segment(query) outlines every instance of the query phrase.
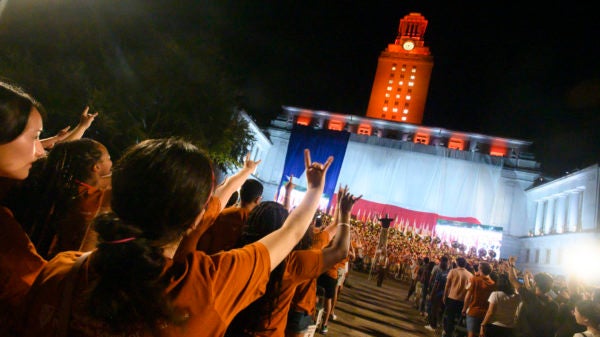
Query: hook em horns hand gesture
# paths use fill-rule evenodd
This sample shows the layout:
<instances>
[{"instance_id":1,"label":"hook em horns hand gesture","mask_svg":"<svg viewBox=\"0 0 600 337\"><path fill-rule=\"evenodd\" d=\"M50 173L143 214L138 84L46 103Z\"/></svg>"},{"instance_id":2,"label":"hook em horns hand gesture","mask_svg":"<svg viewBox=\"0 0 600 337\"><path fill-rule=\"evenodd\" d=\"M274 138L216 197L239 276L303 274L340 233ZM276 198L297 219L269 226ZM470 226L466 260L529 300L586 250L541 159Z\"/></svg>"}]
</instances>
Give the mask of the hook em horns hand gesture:
<instances>
[{"instance_id":1,"label":"hook em horns hand gesture","mask_svg":"<svg viewBox=\"0 0 600 337\"><path fill-rule=\"evenodd\" d=\"M356 197L349 193L349 190L347 185L343 188L340 187L338 194L339 206L339 210L341 214L352 212L351 211L354 205L358 200L362 198L362 195Z\"/></svg>"},{"instance_id":2,"label":"hook em horns hand gesture","mask_svg":"<svg viewBox=\"0 0 600 337\"><path fill-rule=\"evenodd\" d=\"M333 161L333 156L329 156L326 162L323 164L316 162L311 162L310 151L307 149L305 149L304 154L306 174L306 178L308 183L308 188L323 188L326 174L327 171Z\"/></svg>"}]
</instances>

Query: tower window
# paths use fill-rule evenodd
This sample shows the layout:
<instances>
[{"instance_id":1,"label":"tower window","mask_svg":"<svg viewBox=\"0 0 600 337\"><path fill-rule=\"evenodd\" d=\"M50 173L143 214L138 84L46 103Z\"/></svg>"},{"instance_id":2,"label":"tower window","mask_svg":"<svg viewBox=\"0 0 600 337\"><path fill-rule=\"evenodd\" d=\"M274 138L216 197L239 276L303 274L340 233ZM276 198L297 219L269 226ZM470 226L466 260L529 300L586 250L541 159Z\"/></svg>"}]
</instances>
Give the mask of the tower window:
<instances>
[{"instance_id":1,"label":"tower window","mask_svg":"<svg viewBox=\"0 0 600 337\"><path fill-rule=\"evenodd\" d=\"M387 89L389 91L393 90L392 89L392 86L388 86Z\"/></svg>"},{"instance_id":2,"label":"tower window","mask_svg":"<svg viewBox=\"0 0 600 337\"><path fill-rule=\"evenodd\" d=\"M383 108L383 111L387 111L388 109L387 105L386 107L385 105Z\"/></svg>"},{"instance_id":3,"label":"tower window","mask_svg":"<svg viewBox=\"0 0 600 337\"><path fill-rule=\"evenodd\" d=\"M396 69L396 68L394 65L391 69L393 70L391 71L395 71Z\"/></svg>"},{"instance_id":4,"label":"tower window","mask_svg":"<svg viewBox=\"0 0 600 337\"><path fill-rule=\"evenodd\" d=\"M415 86L414 85L414 82L410 81L409 83L408 81L408 86L411 87Z\"/></svg>"},{"instance_id":5,"label":"tower window","mask_svg":"<svg viewBox=\"0 0 600 337\"><path fill-rule=\"evenodd\" d=\"M387 82L390 84L394 83L393 82L393 80L391 79Z\"/></svg>"},{"instance_id":6,"label":"tower window","mask_svg":"<svg viewBox=\"0 0 600 337\"><path fill-rule=\"evenodd\" d=\"M408 120L407 119L407 117L406 116L402 116L401 120L404 121Z\"/></svg>"},{"instance_id":7,"label":"tower window","mask_svg":"<svg viewBox=\"0 0 600 337\"><path fill-rule=\"evenodd\" d=\"M399 86L403 86L404 82L403 81L399 81L398 84Z\"/></svg>"},{"instance_id":8,"label":"tower window","mask_svg":"<svg viewBox=\"0 0 600 337\"><path fill-rule=\"evenodd\" d=\"M410 100L411 98L410 94L409 96L408 94L406 97L406 100Z\"/></svg>"},{"instance_id":9,"label":"tower window","mask_svg":"<svg viewBox=\"0 0 600 337\"><path fill-rule=\"evenodd\" d=\"M409 110L407 109L403 109L403 113L406 114L408 114Z\"/></svg>"}]
</instances>

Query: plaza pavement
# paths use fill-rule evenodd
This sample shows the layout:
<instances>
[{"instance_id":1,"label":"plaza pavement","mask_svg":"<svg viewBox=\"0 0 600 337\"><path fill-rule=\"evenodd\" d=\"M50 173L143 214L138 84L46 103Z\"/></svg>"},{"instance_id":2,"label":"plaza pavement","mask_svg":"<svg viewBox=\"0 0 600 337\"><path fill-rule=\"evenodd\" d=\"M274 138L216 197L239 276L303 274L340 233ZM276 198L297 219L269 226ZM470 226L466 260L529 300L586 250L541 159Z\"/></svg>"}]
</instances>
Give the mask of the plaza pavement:
<instances>
[{"instance_id":1,"label":"plaza pavement","mask_svg":"<svg viewBox=\"0 0 600 337\"><path fill-rule=\"evenodd\" d=\"M417 311L412 304L403 300L406 296L408 288L408 283L389 278L384 281L382 287L377 287L375 276L370 279L368 273L352 270L341 293L334 311L337 316L335 321L330 320L328 326L328 333L324 335L315 332L315 337L334 336L365 337L433 337L437 335L433 332L425 329L426 322L419 316Z\"/></svg>"}]
</instances>

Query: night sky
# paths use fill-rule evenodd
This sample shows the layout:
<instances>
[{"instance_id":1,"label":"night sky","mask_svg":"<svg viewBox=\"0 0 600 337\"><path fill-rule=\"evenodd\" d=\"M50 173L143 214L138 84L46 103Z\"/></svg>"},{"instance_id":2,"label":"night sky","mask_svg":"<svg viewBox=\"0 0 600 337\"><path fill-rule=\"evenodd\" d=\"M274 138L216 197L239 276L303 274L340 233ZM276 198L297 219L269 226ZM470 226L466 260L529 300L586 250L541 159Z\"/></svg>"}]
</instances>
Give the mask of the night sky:
<instances>
[{"instance_id":1,"label":"night sky","mask_svg":"<svg viewBox=\"0 0 600 337\"><path fill-rule=\"evenodd\" d=\"M283 105L365 116L379 55L396 37L400 19L411 12L419 12L429 21L424 40L435 58L423 125L532 141L532 150L546 174L556 176L600 162L600 142L598 138L600 123L600 18L593 2L562 2L558 5L520 4L508 1L473 2L469 1L278 1L122 0L118 1L98 0L0 0L14 9L8 13L29 24L28 9L41 6L48 8L48 21L60 24L66 6L73 6L72 15L82 15L87 26L101 21L98 17L118 17L136 32L196 36L198 43L215 43L223 58L226 75L233 78L247 110L263 127L280 112ZM113 37L120 33L113 29Z\"/></svg>"},{"instance_id":2,"label":"night sky","mask_svg":"<svg viewBox=\"0 0 600 337\"><path fill-rule=\"evenodd\" d=\"M424 38L434 57L434 65L423 125L533 141L532 149L546 173L556 176L576 168L580 169L600 161L600 143L598 139L600 122L600 18L590 6L522 7L510 2L466 2L462 7L454 2L408 1L368 2L333 1L310 4L303 2L291 5L286 1L266 6L229 4L228 47L245 78L243 82L250 112L260 118L277 114L282 104L356 115L365 115L379 54L395 39L400 19L411 12L420 12L429 22Z\"/></svg>"}]
</instances>

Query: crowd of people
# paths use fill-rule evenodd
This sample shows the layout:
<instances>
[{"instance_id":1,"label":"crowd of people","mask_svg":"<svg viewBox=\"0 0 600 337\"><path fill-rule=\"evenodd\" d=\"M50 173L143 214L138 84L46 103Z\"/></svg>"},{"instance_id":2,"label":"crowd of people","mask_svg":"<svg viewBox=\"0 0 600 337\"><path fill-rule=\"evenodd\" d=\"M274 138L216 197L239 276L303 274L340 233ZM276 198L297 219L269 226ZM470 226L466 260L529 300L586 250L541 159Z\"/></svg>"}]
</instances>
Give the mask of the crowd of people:
<instances>
[{"instance_id":1,"label":"crowd of people","mask_svg":"<svg viewBox=\"0 0 600 337\"><path fill-rule=\"evenodd\" d=\"M83 136L98 115L85 108L74 130L67 127L54 136L40 140L45 116L44 106L17 85L0 81L0 265L0 336L304 336L317 319L316 302L322 297L324 309L319 332L326 335L329 321L335 319L335 305L350 270L381 271L381 283L386 274L411 283L405 300L412 302L432 331L441 326L445 336L455 336L456 327L464 324L468 336L600 336L600 296L576 282L558 283L549 274L516 270L516 258L505 260L468 253L431 237L389 229L385 250L381 250L381 225L352 219L353 204L362 197L353 195L348 187L339 187L332 216L317 210L332 157L323 163L313 162L307 149L304 154L307 190L301 202L292 209L289 196L295 185L289 179L283 203L262 200L263 185L250 177L260 163L246 156L242 169L220 182L216 180L212 163L204 150L178 137L147 139L129 147L114 164L105 145Z\"/></svg>"},{"instance_id":2,"label":"crowd of people","mask_svg":"<svg viewBox=\"0 0 600 337\"><path fill-rule=\"evenodd\" d=\"M144 140L132 146L113 164L106 147L98 141L82 137L98 115L85 108L75 129L65 128L52 138L40 139L46 114L42 105L15 83L0 81L0 225L0 336L302 336L314 322L319 278L334 273L333 288L325 287L331 309L334 305L339 265L348 263L351 237L350 215L357 198L345 187L338 190L335 219L331 225L319 227L315 216L323 191L326 173L334 158L330 157L323 163L313 162L307 149L304 154L307 191L300 204L290 209L288 194L283 204L262 200L262 185L250 177L260 163L246 158L242 169L221 182L216 181L212 163L205 151L178 137ZM294 187L291 179L286 188L289 194ZM328 332L325 323L320 332Z\"/></svg>"},{"instance_id":3,"label":"crowd of people","mask_svg":"<svg viewBox=\"0 0 600 337\"><path fill-rule=\"evenodd\" d=\"M381 231L385 229L375 222L365 222L354 219L351 223L356 234L355 242L356 256L352 261L353 269L379 276L383 266L386 276L408 284L409 288L403 300L411 303L418 312L426 329L450 337L458 336L503 337L565 337L600 336L600 289L574 277L567 280L542 272L534 275L530 271L517 269L515 256L505 259L479 255L477 250L464 251L459 244L441 242L434 237L402 232L389 227L385 250L381 246ZM385 259L380 257L381 252L386 252ZM323 217L331 219L324 212ZM388 262L380 264L383 259Z\"/></svg>"}]
</instances>

